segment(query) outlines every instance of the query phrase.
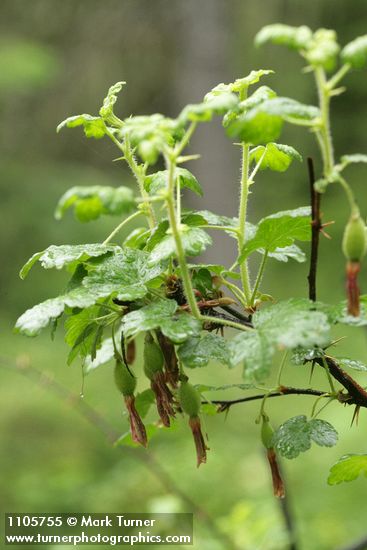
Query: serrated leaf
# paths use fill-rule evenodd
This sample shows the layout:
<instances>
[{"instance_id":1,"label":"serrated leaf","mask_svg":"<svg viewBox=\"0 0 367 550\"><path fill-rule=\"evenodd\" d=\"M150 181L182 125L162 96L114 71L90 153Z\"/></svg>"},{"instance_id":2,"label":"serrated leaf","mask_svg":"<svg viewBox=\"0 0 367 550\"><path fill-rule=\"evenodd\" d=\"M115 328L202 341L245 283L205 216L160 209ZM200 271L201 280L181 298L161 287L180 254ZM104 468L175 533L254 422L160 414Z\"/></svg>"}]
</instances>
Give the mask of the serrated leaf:
<instances>
[{"instance_id":1,"label":"serrated leaf","mask_svg":"<svg viewBox=\"0 0 367 550\"><path fill-rule=\"evenodd\" d=\"M192 227L186 226L181 228L181 238L184 250L187 256L196 256L202 253L206 248L212 244L212 239L204 230L197 227ZM149 261L149 265L153 265L176 254L176 244L173 235L167 233L152 250Z\"/></svg>"},{"instance_id":2,"label":"serrated leaf","mask_svg":"<svg viewBox=\"0 0 367 550\"><path fill-rule=\"evenodd\" d=\"M154 264L148 265L149 254L143 251L129 248L125 248L120 252L110 257L104 258L93 263L88 264L88 275L83 279L82 283L85 289L97 294L101 297L106 297L112 294L121 300L131 301L145 296L148 291L149 283L163 273L164 267L161 263L157 262Z\"/></svg>"},{"instance_id":3,"label":"serrated leaf","mask_svg":"<svg viewBox=\"0 0 367 550\"><path fill-rule=\"evenodd\" d=\"M331 424L320 419L313 419L308 422L306 416L301 415L292 418L283 423L274 433L272 443L275 449L284 457L290 459L296 458L300 453L309 450L313 441L320 446L332 446L336 444L338 438L338 434Z\"/></svg>"},{"instance_id":4,"label":"serrated leaf","mask_svg":"<svg viewBox=\"0 0 367 550\"><path fill-rule=\"evenodd\" d=\"M291 49L299 50L306 48L312 38L312 31L306 26L295 27L283 24L272 24L264 27L258 32L255 38L255 45L260 46L268 42L270 42L274 44L283 45Z\"/></svg>"},{"instance_id":5,"label":"serrated leaf","mask_svg":"<svg viewBox=\"0 0 367 550\"><path fill-rule=\"evenodd\" d=\"M65 331L66 329L65 339L66 343L72 348L68 357L67 363L70 364L78 355L84 359L89 355L92 360L96 358L97 349L100 347L103 334L104 327L102 323L94 320L107 312L101 306L91 306L93 307L83 309L82 311L71 316L65 321Z\"/></svg>"},{"instance_id":6,"label":"serrated leaf","mask_svg":"<svg viewBox=\"0 0 367 550\"><path fill-rule=\"evenodd\" d=\"M146 190L149 194L154 195L158 193L162 189L167 189L168 170L163 170L150 175L146 176L144 182L144 186ZM179 180L180 186L182 188L187 188L200 196L204 195L202 189L197 179L189 170L180 167L175 169L175 178Z\"/></svg>"},{"instance_id":7,"label":"serrated leaf","mask_svg":"<svg viewBox=\"0 0 367 550\"><path fill-rule=\"evenodd\" d=\"M105 134L105 124L102 118L89 115L90 114L83 114L69 117L60 123L57 127L57 132L58 132L65 127L72 128L79 126L83 126L86 137L92 137L96 139L102 138Z\"/></svg>"},{"instance_id":8,"label":"serrated leaf","mask_svg":"<svg viewBox=\"0 0 367 550\"><path fill-rule=\"evenodd\" d=\"M60 199L56 208L55 213L56 219L61 219L69 208L73 207L75 216L78 220L84 222L94 220L103 215L111 215L115 216L130 213L135 206L135 201L133 193L130 188L123 186L116 188L108 186L76 186L68 190Z\"/></svg>"},{"instance_id":9,"label":"serrated leaf","mask_svg":"<svg viewBox=\"0 0 367 550\"><path fill-rule=\"evenodd\" d=\"M314 303L305 299L290 299L290 300L267 306L257 311L254 315L252 321L255 328L265 333L270 341L280 349L294 349L299 346L305 348L311 348L317 346L322 348L330 343L330 325L326 314L322 312L314 310Z\"/></svg>"},{"instance_id":10,"label":"serrated leaf","mask_svg":"<svg viewBox=\"0 0 367 550\"><path fill-rule=\"evenodd\" d=\"M186 312L177 312L177 303L173 300L167 300L163 299L126 314L123 318L122 323L122 329L126 338L134 337L140 332L160 329L162 333L175 343L182 343L187 339L200 333L201 323Z\"/></svg>"},{"instance_id":11,"label":"serrated leaf","mask_svg":"<svg viewBox=\"0 0 367 550\"><path fill-rule=\"evenodd\" d=\"M353 359L341 357L335 357L335 360L340 368L345 369L345 368L349 368L354 370L366 372L367 370L367 365L360 361Z\"/></svg>"},{"instance_id":12,"label":"serrated leaf","mask_svg":"<svg viewBox=\"0 0 367 550\"><path fill-rule=\"evenodd\" d=\"M365 154L351 154L349 155L345 155L341 157L341 162L343 166L343 168L351 164L358 163L367 163L367 155Z\"/></svg>"},{"instance_id":13,"label":"serrated leaf","mask_svg":"<svg viewBox=\"0 0 367 550\"><path fill-rule=\"evenodd\" d=\"M266 333L253 330L239 334L227 343L230 351L231 361L234 366L241 362L244 364L244 375L246 379L250 379L261 380L267 377L271 368L274 351L274 345L267 337Z\"/></svg>"},{"instance_id":14,"label":"serrated leaf","mask_svg":"<svg viewBox=\"0 0 367 550\"><path fill-rule=\"evenodd\" d=\"M274 252L279 248L291 246L295 240L308 241L311 239L311 226L310 211L309 207L302 207L297 209L279 212L262 219L258 225L255 235L246 242L237 261L240 264L253 252L258 249L263 249L270 252Z\"/></svg>"},{"instance_id":15,"label":"serrated leaf","mask_svg":"<svg viewBox=\"0 0 367 550\"><path fill-rule=\"evenodd\" d=\"M268 256L278 261L284 262L288 262L289 259L292 259L300 263L306 262L306 254L296 245L295 244L285 247L279 247L273 252L268 252ZM264 254L264 248L257 251Z\"/></svg>"},{"instance_id":16,"label":"serrated leaf","mask_svg":"<svg viewBox=\"0 0 367 550\"><path fill-rule=\"evenodd\" d=\"M206 367L211 360L217 361L229 367L232 366L230 360L230 354L227 342L223 337L216 335L212 333L208 333L188 340L178 348L178 357L187 368Z\"/></svg>"},{"instance_id":17,"label":"serrated leaf","mask_svg":"<svg viewBox=\"0 0 367 550\"><path fill-rule=\"evenodd\" d=\"M367 61L367 34L358 37L349 43L342 49L341 56L344 63L348 63L355 69L361 69L366 65Z\"/></svg>"},{"instance_id":18,"label":"serrated leaf","mask_svg":"<svg viewBox=\"0 0 367 550\"><path fill-rule=\"evenodd\" d=\"M62 245L58 246L52 245L45 250L34 254L21 269L20 274L21 279L25 279L33 265L38 261L39 261L44 269L48 269L55 268L59 270L68 265L76 261L82 262L92 257L98 257L121 248L111 245L105 245L96 243L94 244L70 245Z\"/></svg>"},{"instance_id":19,"label":"serrated leaf","mask_svg":"<svg viewBox=\"0 0 367 550\"><path fill-rule=\"evenodd\" d=\"M286 145L274 143L269 143L265 146L259 146L251 150L250 155L250 162L259 163L261 160L260 168L261 170L268 169L281 172L286 171L294 159L302 162L302 156L292 147Z\"/></svg>"},{"instance_id":20,"label":"serrated leaf","mask_svg":"<svg viewBox=\"0 0 367 550\"><path fill-rule=\"evenodd\" d=\"M15 327L15 331L28 336L35 336L39 334L42 329L46 327L56 319L61 316L66 306L72 308L86 308L96 303L101 296L96 292L94 292L79 285L66 294L47 300L29 309L18 318Z\"/></svg>"},{"instance_id":21,"label":"serrated leaf","mask_svg":"<svg viewBox=\"0 0 367 550\"><path fill-rule=\"evenodd\" d=\"M261 69L259 70L253 70L245 77L237 79L232 83L227 84L221 83L216 86L209 92L205 96L204 101L208 102L214 98L223 94L228 94L228 92L240 93L241 91L246 89L250 86L258 82L264 76L275 73L271 70L267 70Z\"/></svg>"},{"instance_id":22,"label":"serrated leaf","mask_svg":"<svg viewBox=\"0 0 367 550\"><path fill-rule=\"evenodd\" d=\"M361 475L367 476L367 454L349 454L343 456L331 467L328 482L329 485L334 485L355 480Z\"/></svg>"},{"instance_id":23,"label":"serrated leaf","mask_svg":"<svg viewBox=\"0 0 367 550\"><path fill-rule=\"evenodd\" d=\"M224 92L217 95L212 95L206 96L206 102L205 100L201 103L188 105L183 109L178 118L182 122L192 121L203 122L211 121L214 115L223 115L228 111L235 109L239 102L238 96L230 92L222 91Z\"/></svg>"}]
</instances>

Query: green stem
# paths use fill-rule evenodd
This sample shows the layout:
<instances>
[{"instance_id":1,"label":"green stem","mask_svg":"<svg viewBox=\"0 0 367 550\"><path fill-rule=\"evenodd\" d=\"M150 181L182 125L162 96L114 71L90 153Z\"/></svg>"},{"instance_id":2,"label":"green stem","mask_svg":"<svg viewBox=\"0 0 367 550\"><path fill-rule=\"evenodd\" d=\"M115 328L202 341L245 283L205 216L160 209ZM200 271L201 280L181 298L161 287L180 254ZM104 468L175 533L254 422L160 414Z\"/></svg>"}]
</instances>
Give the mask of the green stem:
<instances>
[{"instance_id":1,"label":"green stem","mask_svg":"<svg viewBox=\"0 0 367 550\"><path fill-rule=\"evenodd\" d=\"M103 242L102 244L104 245L108 244L121 229L127 224L134 219L143 214L143 212L141 211L137 211L128 217L119 224Z\"/></svg>"},{"instance_id":2,"label":"green stem","mask_svg":"<svg viewBox=\"0 0 367 550\"><path fill-rule=\"evenodd\" d=\"M344 77L351 69L351 65L347 63L343 65L327 83L328 88L331 92L335 87Z\"/></svg>"},{"instance_id":3,"label":"green stem","mask_svg":"<svg viewBox=\"0 0 367 550\"><path fill-rule=\"evenodd\" d=\"M198 123L196 121L192 121L190 125L185 134L183 138L176 146L174 152L176 158L180 155L189 142L193 134L196 129Z\"/></svg>"},{"instance_id":4,"label":"green stem","mask_svg":"<svg viewBox=\"0 0 367 550\"><path fill-rule=\"evenodd\" d=\"M189 270L187 266L184 248L183 247L180 230L176 218L174 194L175 188L175 178L176 158L174 153L171 157L166 156L165 159L168 172L168 191L166 201L170 226L176 247L176 252L187 302L194 317L200 320L200 311L195 298L191 281Z\"/></svg>"},{"instance_id":5,"label":"green stem","mask_svg":"<svg viewBox=\"0 0 367 550\"><path fill-rule=\"evenodd\" d=\"M144 187L144 181L145 177L146 167L139 166L135 158L129 142L126 137L124 143L121 143L110 130L109 130L107 126L105 128L106 134L120 150L123 154L126 161L138 184L139 190L141 195L144 200L144 204L146 207L147 215L150 229L154 228L156 224L155 214L152 206L147 199L148 199L148 195Z\"/></svg>"},{"instance_id":6,"label":"green stem","mask_svg":"<svg viewBox=\"0 0 367 550\"><path fill-rule=\"evenodd\" d=\"M279 369L277 377L277 383L278 389L281 385L281 378L286 362L287 357L288 355L288 351L286 351L283 356Z\"/></svg>"},{"instance_id":7,"label":"green stem","mask_svg":"<svg viewBox=\"0 0 367 550\"><path fill-rule=\"evenodd\" d=\"M253 306L255 301L257 292L262 279L266 263L268 256L268 252L269 251L265 250L262 259L256 279L250 303L251 307Z\"/></svg>"},{"instance_id":8,"label":"green stem","mask_svg":"<svg viewBox=\"0 0 367 550\"><path fill-rule=\"evenodd\" d=\"M244 295L242 291L235 285L225 280L223 280L222 284L228 288L244 307L246 307L246 300Z\"/></svg>"},{"instance_id":9,"label":"green stem","mask_svg":"<svg viewBox=\"0 0 367 550\"><path fill-rule=\"evenodd\" d=\"M213 317L205 315L200 315L200 320L222 325L244 331L250 331L254 330L252 328L242 324L232 321L218 317Z\"/></svg>"},{"instance_id":10,"label":"green stem","mask_svg":"<svg viewBox=\"0 0 367 550\"><path fill-rule=\"evenodd\" d=\"M321 152L323 157L324 171L324 177L326 178L331 175L334 167L334 155L333 146L330 128L330 93L327 84L326 76L323 68L317 67L315 70L315 76L319 99L319 102L321 114L321 121L319 129L319 133L323 146Z\"/></svg>"},{"instance_id":11,"label":"green stem","mask_svg":"<svg viewBox=\"0 0 367 550\"><path fill-rule=\"evenodd\" d=\"M332 176L335 169L335 165L333 145L331 133L330 118L330 99L333 88L348 71L351 67L345 64L334 76L330 81L327 81L325 72L322 68L318 67L314 70L319 99L319 103L321 114L321 120L316 133L323 161L323 174L326 179ZM358 211L353 191L345 179L339 176L338 180L342 187L347 197L352 213Z\"/></svg>"},{"instance_id":12,"label":"green stem","mask_svg":"<svg viewBox=\"0 0 367 550\"><path fill-rule=\"evenodd\" d=\"M238 240L238 251L240 255L244 246L246 237L246 227L247 207L250 181L248 177L249 169L249 145L243 142L242 147L242 170L240 187L240 202L238 219L239 217ZM247 303L250 304L251 300L251 290L248 269L247 260L246 260L240 264L240 271L242 284Z\"/></svg>"}]
</instances>

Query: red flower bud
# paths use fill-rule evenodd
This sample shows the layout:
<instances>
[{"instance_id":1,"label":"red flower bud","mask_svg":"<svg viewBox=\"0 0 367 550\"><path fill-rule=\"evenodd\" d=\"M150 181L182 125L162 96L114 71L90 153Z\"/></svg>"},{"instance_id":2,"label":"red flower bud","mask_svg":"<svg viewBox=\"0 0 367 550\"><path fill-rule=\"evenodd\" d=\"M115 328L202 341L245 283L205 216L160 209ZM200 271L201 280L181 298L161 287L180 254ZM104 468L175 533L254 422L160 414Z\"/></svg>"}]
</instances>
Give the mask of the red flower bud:
<instances>
[{"instance_id":1,"label":"red flower bud","mask_svg":"<svg viewBox=\"0 0 367 550\"><path fill-rule=\"evenodd\" d=\"M135 406L135 399L134 395L125 395L124 398L127 410L129 415L131 436L132 436L133 441L147 447L147 436L146 432L145 427L139 414Z\"/></svg>"},{"instance_id":2,"label":"red flower bud","mask_svg":"<svg viewBox=\"0 0 367 550\"><path fill-rule=\"evenodd\" d=\"M205 443L203 435L201 429L201 425L199 417L194 416L189 418L189 425L191 429L193 436L195 444L197 457L197 467L199 467L201 463L206 463L207 457L206 451L209 450Z\"/></svg>"},{"instance_id":3,"label":"red flower bud","mask_svg":"<svg viewBox=\"0 0 367 550\"><path fill-rule=\"evenodd\" d=\"M360 262L354 261L348 261L346 268L346 275L347 279L346 283L347 299L347 304L348 314L357 317L360 315L360 292L358 282L358 276L360 269Z\"/></svg>"},{"instance_id":4,"label":"red flower bud","mask_svg":"<svg viewBox=\"0 0 367 550\"><path fill-rule=\"evenodd\" d=\"M278 463L276 454L274 448L267 448L267 458L270 466L272 477L273 488L274 494L277 498L285 498L285 490Z\"/></svg>"},{"instance_id":5,"label":"red flower bud","mask_svg":"<svg viewBox=\"0 0 367 550\"><path fill-rule=\"evenodd\" d=\"M163 372L156 372L151 381L151 388L155 395L156 399L157 410L162 422L165 427L170 427L170 417L175 418L175 411L173 407L173 396L165 381L164 374Z\"/></svg>"}]
</instances>

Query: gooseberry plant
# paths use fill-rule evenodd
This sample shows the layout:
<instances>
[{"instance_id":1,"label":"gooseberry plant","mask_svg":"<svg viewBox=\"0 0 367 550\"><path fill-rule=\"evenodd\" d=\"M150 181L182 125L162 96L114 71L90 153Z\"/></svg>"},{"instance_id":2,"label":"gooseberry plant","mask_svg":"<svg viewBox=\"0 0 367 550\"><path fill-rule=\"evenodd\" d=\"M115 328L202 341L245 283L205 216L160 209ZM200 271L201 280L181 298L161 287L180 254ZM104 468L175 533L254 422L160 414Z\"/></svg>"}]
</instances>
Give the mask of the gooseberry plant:
<instances>
[{"instance_id":1,"label":"gooseberry plant","mask_svg":"<svg viewBox=\"0 0 367 550\"><path fill-rule=\"evenodd\" d=\"M362 407L367 407L367 393L346 370L367 371L367 366L354 359L331 356L333 325L344 324L359 327L367 325L367 296L360 296L357 277L366 248L366 229L353 192L343 173L350 163L367 162L366 154L345 155L335 161L330 122L330 99L344 91L339 82L353 69L363 68L367 62L367 35L356 39L341 50L333 30L320 29L315 32L304 26L297 28L278 24L265 27L255 37L258 46L271 42L297 51L307 63L306 71L314 76L318 93L318 106L305 105L289 97L281 97L270 87L259 84L261 79L271 76L272 70L257 70L228 84L221 83L207 93L201 103L187 105L175 119L159 115L118 117L114 110L117 97L126 82L119 82L110 88L97 116L82 114L65 119L57 129L82 127L87 138L112 140L120 154L118 160L127 164L136 181L136 193L128 187L73 187L62 196L55 211L58 220L71 208L82 223L104 215L121 216L122 220L101 243L52 246L33 255L19 273L23 279L37 261L46 269L67 269L72 275L65 291L25 312L16 323L16 331L32 337L48 326L53 332L64 315L65 339L70 348L68 363L80 356L84 374L113 361L116 386L124 398L130 424L130 435L121 437L121 445L129 439L145 447L157 424L169 429L178 413L188 417L196 448L198 466L207 461L207 444L200 420L203 413L226 411L235 404L258 399L262 402L257 420L271 469L275 494L280 498L285 494L277 460L278 455L291 459L310 448L312 442L324 447L336 444L338 435L332 424L318 417L321 409L332 402L355 406L354 418ZM225 132L241 149L241 169L238 216L228 217L206 211L184 210L181 197L183 188L202 196L203 191L196 177L183 165L199 156L185 152L198 125L209 122L216 116L222 117ZM317 138L324 169L315 182L310 160L311 206L298 206L291 210L272 213L255 223L248 220L248 199L262 170L285 172L292 163L303 159L293 147L277 142L285 123L309 129ZM316 301L316 276L319 233L324 231L320 213L320 199L336 184L346 193L350 214L341 247L347 260L347 299L335 305ZM262 289L263 273L273 262L306 262L306 253L295 243L311 241L308 297L279 301ZM269 423L269 398L291 394L316 396L309 419L303 414L286 420L275 431ZM231 266L196 263L192 260L212 244L211 231L221 231L237 242L237 254ZM324 370L327 389L289 387L281 382L281 375L288 360L293 364L317 366ZM190 383L191 370L206 367L213 361L230 369L242 363L244 380L229 386L215 385L216 367L211 363L212 385ZM367 472L367 455L347 455L332 468L328 483L334 484L354 478L362 471ZM235 388L243 395L233 400L215 399L213 393ZM156 405L158 422L146 427L143 420L152 404ZM135 342L143 346L144 368L142 373L135 363ZM120 231L139 218L141 224L121 240ZM279 370L275 387L264 387L278 362ZM250 274L249 257L260 255L258 271ZM137 394L137 377L144 377L148 388Z\"/></svg>"}]
</instances>

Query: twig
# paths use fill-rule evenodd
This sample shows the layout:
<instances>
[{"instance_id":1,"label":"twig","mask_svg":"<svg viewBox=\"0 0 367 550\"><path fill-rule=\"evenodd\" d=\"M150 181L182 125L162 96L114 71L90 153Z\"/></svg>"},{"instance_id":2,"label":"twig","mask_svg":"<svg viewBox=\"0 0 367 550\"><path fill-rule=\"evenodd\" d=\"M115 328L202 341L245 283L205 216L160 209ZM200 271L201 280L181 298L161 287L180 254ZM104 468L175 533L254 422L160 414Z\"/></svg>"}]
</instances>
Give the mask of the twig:
<instances>
[{"instance_id":1,"label":"twig","mask_svg":"<svg viewBox=\"0 0 367 550\"><path fill-rule=\"evenodd\" d=\"M314 187L315 179L314 167L312 157L307 159L308 166L309 180L310 187L311 209L312 222L311 223L312 232L311 243L311 248L310 265L308 277L309 289L309 299L316 302L316 284L317 268L318 256L319 236L322 226L320 210L321 194L316 191Z\"/></svg>"},{"instance_id":2,"label":"twig","mask_svg":"<svg viewBox=\"0 0 367 550\"><path fill-rule=\"evenodd\" d=\"M326 362L330 374L347 390L348 394L340 396L339 400L350 405L355 405L367 408L367 391L362 388L350 375L340 368L336 361L331 356L327 356L323 357L317 358L314 361L325 369L324 362Z\"/></svg>"},{"instance_id":3,"label":"twig","mask_svg":"<svg viewBox=\"0 0 367 550\"><path fill-rule=\"evenodd\" d=\"M48 388L65 403L75 408L87 422L98 429L106 438L109 443L115 443L120 435L105 419L100 413L93 408L83 399L78 395L70 391L45 373L28 364L15 364L4 358L0 358L0 366L19 373L28 378L40 386ZM168 492L175 494L188 508L205 522L210 532L216 536L221 542L225 550L239 550L234 541L217 527L215 520L209 515L207 511L191 499L191 497L182 490L171 476L160 464L151 451L148 453L135 448L117 446L116 449L125 455L128 455L139 461L151 472L155 475Z\"/></svg>"},{"instance_id":4,"label":"twig","mask_svg":"<svg viewBox=\"0 0 367 550\"><path fill-rule=\"evenodd\" d=\"M220 305L221 310L222 309L233 316L234 317L245 322L251 326L251 318L244 315L240 312L230 306Z\"/></svg>"},{"instance_id":5,"label":"twig","mask_svg":"<svg viewBox=\"0 0 367 550\"><path fill-rule=\"evenodd\" d=\"M293 515L291 509L289 496L287 488L283 498L278 499L279 504L283 518L284 522L288 535L288 539L289 543L288 550L297 550L298 548L295 525ZM284 474L282 471L282 466L281 462L278 462L282 479L284 480Z\"/></svg>"},{"instance_id":6,"label":"twig","mask_svg":"<svg viewBox=\"0 0 367 550\"><path fill-rule=\"evenodd\" d=\"M217 400L203 401L204 404L211 403L219 406L219 413L228 410L232 406L236 404L244 403L252 401L265 399L263 397L270 398L277 397L287 395L309 395L321 397L323 396L327 397L326 393L320 390L296 388L281 386L278 391L272 393L266 394L267 393L253 395L248 397L240 398L233 400Z\"/></svg>"}]
</instances>

